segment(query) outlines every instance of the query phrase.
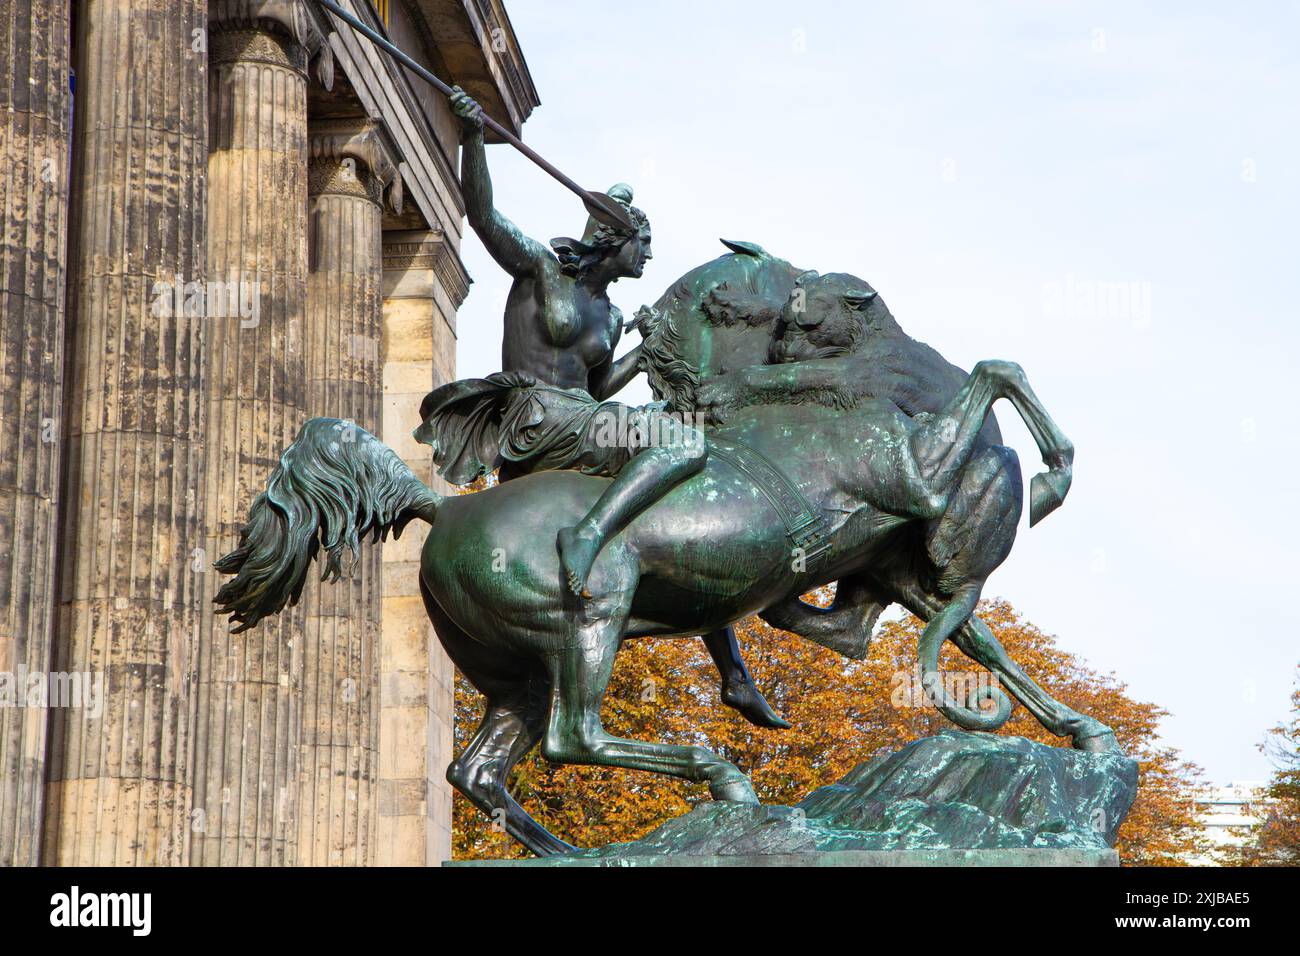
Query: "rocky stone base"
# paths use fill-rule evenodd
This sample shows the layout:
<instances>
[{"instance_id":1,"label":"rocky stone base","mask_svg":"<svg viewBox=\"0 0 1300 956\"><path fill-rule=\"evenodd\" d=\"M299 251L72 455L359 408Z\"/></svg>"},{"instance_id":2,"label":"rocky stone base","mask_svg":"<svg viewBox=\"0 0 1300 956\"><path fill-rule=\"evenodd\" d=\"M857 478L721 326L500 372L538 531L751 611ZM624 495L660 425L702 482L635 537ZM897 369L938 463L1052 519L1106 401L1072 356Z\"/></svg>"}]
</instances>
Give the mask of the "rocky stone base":
<instances>
[{"instance_id":1,"label":"rocky stone base","mask_svg":"<svg viewBox=\"0 0 1300 956\"><path fill-rule=\"evenodd\" d=\"M558 857L511 860L453 861L443 865L458 867L741 867L1118 867L1120 858L1115 850L1031 849L998 850L944 850L838 851L765 854L612 856L604 857L580 854Z\"/></svg>"},{"instance_id":2,"label":"rocky stone base","mask_svg":"<svg viewBox=\"0 0 1300 956\"><path fill-rule=\"evenodd\" d=\"M503 865L664 866L800 865L805 866L1117 866L1113 843L1137 793L1138 764L1118 752L1097 754L1046 746L1016 737L952 731L915 741L895 753L860 765L837 784L817 789L794 807L704 802L633 843L617 844L544 860L516 861Z\"/></svg>"}]
</instances>

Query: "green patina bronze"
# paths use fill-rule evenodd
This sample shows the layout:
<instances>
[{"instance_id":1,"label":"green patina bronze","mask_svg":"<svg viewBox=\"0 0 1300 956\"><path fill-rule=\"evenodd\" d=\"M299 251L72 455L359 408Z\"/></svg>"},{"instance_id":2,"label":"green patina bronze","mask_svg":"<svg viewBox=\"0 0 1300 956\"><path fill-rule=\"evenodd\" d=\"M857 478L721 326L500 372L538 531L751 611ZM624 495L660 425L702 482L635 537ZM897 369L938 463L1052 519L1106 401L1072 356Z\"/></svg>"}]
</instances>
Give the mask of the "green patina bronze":
<instances>
[{"instance_id":1,"label":"green patina bronze","mask_svg":"<svg viewBox=\"0 0 1300 956\"><path fill-rule=\"evenodd\" d=\"M650 253L650 225L624 185L609 190L634 230L590 221L581 239L531 240L493 207L477 105L458 90L452 104L467 126L462 175L469 220L496 261L514 278L506 309L502 374L446 385L427 396L418 432L446 477L460 483L497 469L503 482L482 493L444 499L433 492L376 438L334 419L309 420L255 502L239 548L217 564L233 577L216 597L241 629L297 600L311 560L323 547L329 576L365 533L397 533L416 517L433 525L422 555L421 586L428 612L448 655L488 701L484 721L447 776L480 810L502 814L506 830L540 856L572 851L514 802L506 785L514 765L537 744L549 760L637 769L706 782L715 800L756 804L747 776L706 748L615 738L602 725L599 708L624 639L704 636L721 674L724 700L763 727L785 726L750 681L731 626L752 614L848 656L864 657L876 616L896 602L927 622L919 647L923 675L936 707L963 729L994 730L1009 718L1012 694L1048 729L1088 752L1115 750L1111 729L1053 699L1013 662L974 612L986 579L1010 553L1023 503L1020 464L1000 436L991 406L1005 398L1027 424L1048 467L1031 485L1031 523L1061 504L1069 487L1073 450L1014 363L987 360L967 374L903 332L876 291L860 278L801 270L749 243L728 242L729 253L692 271L634 317L644 342L615 361L624 321L606 294L611 282L639 276ZM966 702L951 698L938 676L938 653L947 640L997 676L999 685ZM632 409L610 399L639 371L645 371L660 403ZM827 610L806 605L799 595L837 581L835 603Z\"/></svg>"}]
</instances>

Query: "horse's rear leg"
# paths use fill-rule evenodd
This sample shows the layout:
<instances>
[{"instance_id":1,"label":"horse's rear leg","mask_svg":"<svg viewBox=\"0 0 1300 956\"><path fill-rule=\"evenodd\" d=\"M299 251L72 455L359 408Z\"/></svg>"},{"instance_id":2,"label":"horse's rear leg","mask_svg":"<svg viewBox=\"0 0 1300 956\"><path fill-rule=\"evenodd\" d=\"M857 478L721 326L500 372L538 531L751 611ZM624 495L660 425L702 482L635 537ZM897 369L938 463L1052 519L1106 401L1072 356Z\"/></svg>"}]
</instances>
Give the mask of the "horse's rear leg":
<instances>
[{"instance_id":1,"label":"horse's rear leg","mask_svg":"<svg viewBox=\"0 0 1300 956\"><path fill-rule=\"evenodd\" d=\"M477 807L492 818L494 822L539 857L571 852L574 847L560 840L535 821L514 799L507 787L509 774L518 761L532 749L541 737L545 724L545 710L526 683L506 695L488 699L484 718L475 736L465 750L447 769L447 779Z\"/></svg>"},{"instance_id":2,"label":"horse's rear leg","mask_svg":"<svg viewBox=\"0 0 1300 956\"><path fill-rule=\"evenodd\" d=\"M713 799L747 803L758 802L748 778L738 768L702 747L670 745L615 737L603 728L600 711L626 624L627 607L632 589L616 596L598 596L579 612L583 617L565 647L547 658L551 674L551 697L549 721L541 744L545 758L557 763L601 765L666 774L709 784Z\"/></svg>"},{"instance_id":3,"label":"horse's rear leg","mask_svg":"<svg viewBox=\"0 0 1300 956\"><path fill-rule=\"evenodd\" d=\"M457 790L538 857L571 852L575 848L557 838L536 821L513 799L508 790L509 774L520 759L538 743L545 725L547 698L545 672L530 663L487 650L450 620L421 580L421 594L440 641L453 662L485 698L485 715L474 737L460 755L447 767L446 778Z\"/></svg>"}]
</instances>

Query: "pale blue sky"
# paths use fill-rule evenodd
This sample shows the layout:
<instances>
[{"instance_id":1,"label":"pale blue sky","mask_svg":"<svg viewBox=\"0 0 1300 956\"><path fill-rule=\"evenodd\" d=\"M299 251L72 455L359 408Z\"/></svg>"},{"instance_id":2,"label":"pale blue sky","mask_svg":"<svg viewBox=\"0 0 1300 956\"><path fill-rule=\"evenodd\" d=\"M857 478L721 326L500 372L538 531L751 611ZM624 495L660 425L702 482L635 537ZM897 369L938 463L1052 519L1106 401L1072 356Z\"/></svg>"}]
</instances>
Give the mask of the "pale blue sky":
<instances>
[{"instance_id":1,"label":"pale blue sky","mask_svg":"<svg viewBox=\"0 0 1300 956\"><path fill-rule=\"evenodd\" d=\"M580 182L596 189L627 180L654 224L655 255L642 280L619 282L611 297L629 314L691 268L723 252L718 236L754 241L801 267L856 273L875 285L905 329L966 368L983 357L1018 360L1078 450L1075 485L1065 506L1035 530L1023 525L1016 547L985 593L1007 599L1066 647L1130 683L1132 694L1170 709L1164 736L1219 781L1265 778L1269 766L1254 747L1285 714L1297 662L1296 500L1300 476L1289 397L1297 366L1297 222L1300 208L1300 8L1294 3L934 3L510 0L510 13L544 104L526 125L527 141ZM572 197L503 145L490 150L498 207L539 240L580 233L584 215ZM506 279L471 235L463 254L476 283L459 317L459 374L470 377L498 370ZM1038 461L1031 438L1005 405L998 418L1029 473ZM622 397L639 402L649 394L640 382Z\"/></svg>"}]
</instances>

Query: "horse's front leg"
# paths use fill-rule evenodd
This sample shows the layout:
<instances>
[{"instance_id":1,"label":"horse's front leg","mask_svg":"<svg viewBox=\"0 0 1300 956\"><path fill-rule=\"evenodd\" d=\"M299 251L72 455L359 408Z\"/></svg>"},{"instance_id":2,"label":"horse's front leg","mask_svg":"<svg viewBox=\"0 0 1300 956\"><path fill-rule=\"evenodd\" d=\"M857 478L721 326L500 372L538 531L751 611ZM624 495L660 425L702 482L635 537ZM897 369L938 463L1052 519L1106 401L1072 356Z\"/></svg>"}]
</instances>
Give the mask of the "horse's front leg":
<instances>
[{"instance_id":1,"label":"horse's front leg","mask_svg":"<svg viewBox=\"0 0 1300 956\"><path fill-rule=\"evenodd\" d=\"M551 698L547 726L542 739L542 753L550 762L618 767L660 773L708 784L713 799L747 803L758 803L750 779L733 764L702 747L664 744L616 737L603 728L601 706L624 635L632 594L636 586L636 569L632 558L626 558L621 569L607 556L598 567L605 570L592 586L593 597L581 607L565 609L574 615L562 646L549 653L544 661L551 677Z\"/></svg>"},{"instance_id":2,"label":"horse's front leg","mask_svg":"<svg viewBox=\"0 0 1300 956\"><path fill-rule=\"evenodd\" d=\"M923 422L912 435L912 450L922 479L923 493L943 500L969 461L993 403L1002 397L1010 400L1027 425L1050 471L1036 476L1031 484L1031 525L1035 524L1062 503L1071 483L1074 448L1052 419L1030 387L1023 369L1015 363L999 361L983 361L978 363L957 395L935 416L916 416Z\"/></svg>"}]
</instances>

